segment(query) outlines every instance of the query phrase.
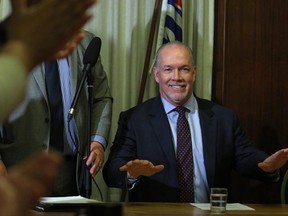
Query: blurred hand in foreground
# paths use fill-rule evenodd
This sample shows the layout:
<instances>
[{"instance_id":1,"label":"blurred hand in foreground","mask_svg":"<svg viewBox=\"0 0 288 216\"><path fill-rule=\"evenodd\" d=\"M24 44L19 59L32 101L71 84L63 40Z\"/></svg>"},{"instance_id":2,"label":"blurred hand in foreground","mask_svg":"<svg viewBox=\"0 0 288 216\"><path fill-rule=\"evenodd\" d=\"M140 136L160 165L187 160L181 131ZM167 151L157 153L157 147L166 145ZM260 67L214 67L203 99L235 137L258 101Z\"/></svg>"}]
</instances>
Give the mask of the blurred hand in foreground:
<instances>
[{"instance_id":1,"label":"blurred hand in foreground","mask_svg":"<svg viewBox=\"0 0 288 216\"><path fill-rule=\"evenodd\" d=\"M60 154L52 152L48 154L44 152L42 152L35 155L26 161L22 164L13 168L8 172L8 176L0 176L0 216L13 216L26 215L27 211L31 208L33 208L38 201L40 197L45 196L49 191L52 186L55 177L58 171L60 165L61 159Z\"/></svg>"}]
</instances>

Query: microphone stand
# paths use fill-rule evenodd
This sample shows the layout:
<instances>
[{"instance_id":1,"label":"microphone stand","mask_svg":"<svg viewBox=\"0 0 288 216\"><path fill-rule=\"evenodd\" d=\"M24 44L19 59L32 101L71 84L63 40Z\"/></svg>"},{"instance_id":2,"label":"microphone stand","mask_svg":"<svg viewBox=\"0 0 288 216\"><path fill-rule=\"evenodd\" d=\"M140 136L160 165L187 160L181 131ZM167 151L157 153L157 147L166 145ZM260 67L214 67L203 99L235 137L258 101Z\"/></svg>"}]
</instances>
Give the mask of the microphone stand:
<instances>
[{"instance_id":1,"label":"microphone stand","mask_svg":"<svg viewBox=\"0 0 288 216\"><path fill-rule=\"evenodd\" d=\"M84 174L82 174L83 176L84 192L83 196L90 199L92 191L90 169L91 168L86 165L86 162L90 154L91 150L90 151L91 139L91 134L92 116L93 96L93 77L91 74L91 67L89 64L86 69L86 67L85 66L80 83L78 87L70 109L68 115L68 122L72 119L75 107L79 97L80 92L82 91L85 79L86 79L87 83L88 97L88 106L89 112L88 110L88 115L87 134L86 132L87 138L87 143L85 146L84 150L87 154L87 159L82 161L83 163L84 171L83 169Z\"/></svg>"},{"instance_id":2,"label":"microphone stand","mask_svg":"<svg viewBox=\"0 0 288 216\"><path fill-rule=\"evenodd\" d=\"M86 146L87 158L88 159L89 156L91 152L90 146L91 144L91 132L92 118L93 100L93 89L94 85L93 75L91 74L91 70L89 69L87 76L87 81L88 99L88 106L89 104L88 110L89 108L88 115L88 127L87 132L88 130L87 136L87 140L88 142ZM91 180L92 176L91 178L90 170L91 166L87 166L86 163L87 160L86 160L84 162L84 167L86 167L85 172L85 183L84 188L85 192L84 197L89 198L90 198L92 193Z\"/></svg>"}]
</instances>

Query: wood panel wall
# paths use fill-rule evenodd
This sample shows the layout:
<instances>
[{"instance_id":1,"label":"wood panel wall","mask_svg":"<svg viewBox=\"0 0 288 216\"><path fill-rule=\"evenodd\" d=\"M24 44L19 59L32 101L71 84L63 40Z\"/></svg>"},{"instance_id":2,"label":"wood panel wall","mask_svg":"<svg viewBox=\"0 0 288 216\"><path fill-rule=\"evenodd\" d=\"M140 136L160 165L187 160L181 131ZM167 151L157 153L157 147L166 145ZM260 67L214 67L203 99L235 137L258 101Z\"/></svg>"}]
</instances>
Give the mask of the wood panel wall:
<instances>
[{"instance_id":1,"label":"wood panel wall","mask_svg":"<svg viewBox=\"0 0 288 216\"><path fill-rule=\"evenodd\" d=\"M254 141L258 148L271 154L280 149L288 146L288 116L287 112L288 108L288 0L216 0L215 5L215 44L214 57L212 98L213 100L233 109L237 112L243 127L247 132L249 137ZM232 181L232 189L230 195L234 201L246 203L280 203L280 183L265 183L249 180L233 174ZM286 167L281 170L284 172Z\"/></svg>"}]
</instances>

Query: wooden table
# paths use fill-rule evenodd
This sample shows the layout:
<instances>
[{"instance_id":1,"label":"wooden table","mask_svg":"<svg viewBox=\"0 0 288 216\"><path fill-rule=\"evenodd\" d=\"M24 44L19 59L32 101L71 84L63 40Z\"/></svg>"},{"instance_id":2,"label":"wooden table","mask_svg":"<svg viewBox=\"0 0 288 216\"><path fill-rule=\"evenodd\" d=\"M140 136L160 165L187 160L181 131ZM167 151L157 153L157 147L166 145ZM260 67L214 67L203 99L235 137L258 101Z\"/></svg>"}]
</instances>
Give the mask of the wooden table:
<instances>
[{"instance_id":1,"label":"wooden table","mask_svg":"<svg viewBox=\"0 0 288 216\"><path fill-rule=\"evenodd\" d=\"M210 211L206 210L202 210L191 205L186 203L123 203L123 212L122 216L209 216L213 215L216 216L221 215L230 216L228 215L237 216L243 215L249 216L247 215L266 216L279 216L288 215L288 205L274 205L267 204L269 205L261 204L244 204L256 210L236 211L228 211L224 214L210 214ZM75 216L75 212L35 212L33 211L31 215L34 216ZM104 216L96 212L88 216ZM85 216L82 213L81 216ZM108 216L113 216L112 214Z\"/></svg>"},{"instance_id":2,"label":"wooden table","mask_svg":"<svg viewBox=\"0 0 288 216\"><path fill-rule=\"evenodd\" d=\"M161 203L156 204L154 203L142 203L136 204L125 204L123 210L123 216L181 216L211 216L210 211L204 210L199 209L191 205L187 204L171 203L173 204ZM254 211L226 211L226 213L222 215L231 215L235 216L246 215L256 215L260 216L265 215L265 216L284 215L288 215L288 205L273 205L251 204L245 204L254 209ZM212 214L215 215L220 215L222 214Z\"/></svg>"}]
</instances>

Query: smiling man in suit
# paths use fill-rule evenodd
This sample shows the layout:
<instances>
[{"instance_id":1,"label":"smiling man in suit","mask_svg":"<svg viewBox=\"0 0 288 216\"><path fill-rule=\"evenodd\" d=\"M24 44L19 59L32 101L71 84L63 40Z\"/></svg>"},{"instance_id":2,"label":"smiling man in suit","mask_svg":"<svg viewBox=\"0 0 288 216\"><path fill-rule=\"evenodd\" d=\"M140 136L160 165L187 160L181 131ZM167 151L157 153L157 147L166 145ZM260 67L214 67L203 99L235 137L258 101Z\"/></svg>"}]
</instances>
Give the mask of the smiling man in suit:
<instances>
[{"instance_id":1,"label":"smiling man in suit","mask_svg":"<svg viewBox=\"0 0 288 216\"><path fill-rule=\"evenodd\" d=\"M211 187L230 187L230 175L233 169L244 176L266 181L277 181L279 177L278 169L286 163L288 158L288 149L280 150L269 157L265 152L257 150L241 128L235 113L231 110L207 100L197 97L193 92L193 87L196 77L196 67L194 63L191 49L182 43L175 41L163 45L157 52L154 70L154 77L159 86L160 95L120 114L117 131L109 157L103 169L103 176L108 186L129 189L129 200L143 202L209 202L209 191ZM179 165L182 156L178 156L178 149L180 142L177 129L178 111L180 107L184 108L190 131L186 133L185 138L192 136L186 141L186 145L191 145L193 150L190 154L193 160L184 169ZM182 198L181 194L190 187L182 188L182 180L186 173L192 173L191 180L183 183L192 187L190 200ZM187 163L189 157L184 159ZM185 170L179 175L181 169Z\"/></svg>"}]
</instances>

